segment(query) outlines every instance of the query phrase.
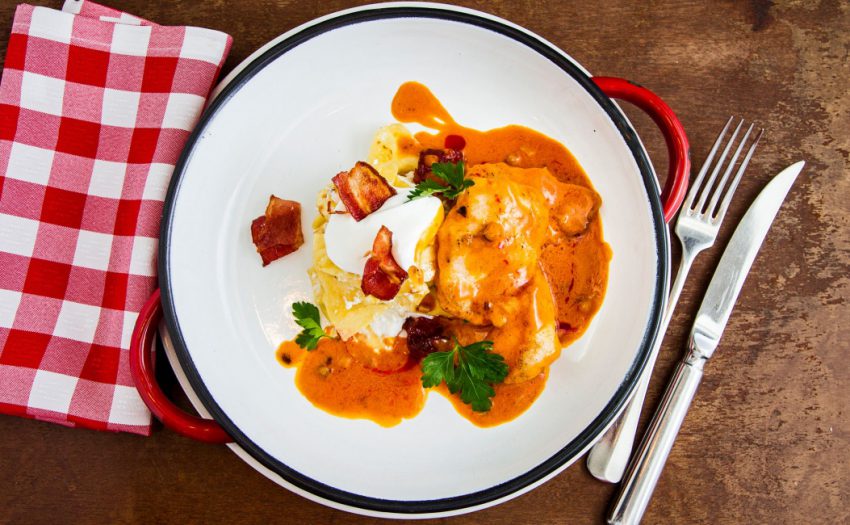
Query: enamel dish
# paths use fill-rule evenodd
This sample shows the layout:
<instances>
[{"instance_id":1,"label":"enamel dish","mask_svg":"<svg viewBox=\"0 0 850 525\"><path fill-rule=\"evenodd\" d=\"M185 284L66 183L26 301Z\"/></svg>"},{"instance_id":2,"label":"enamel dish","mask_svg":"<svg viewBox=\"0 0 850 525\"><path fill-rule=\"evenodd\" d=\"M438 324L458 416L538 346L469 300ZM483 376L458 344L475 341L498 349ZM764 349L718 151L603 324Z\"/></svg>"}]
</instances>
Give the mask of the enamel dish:
<instances>
[{"instance_id":1,"label":"enamel dish","mask_svg":"<svg viewBox=\"0 0 850 525\"><path fill-rule=\"evenodd\" d=\"M223 82L191 138L174 173L165 206L159 260L162 307L171 346L202 414L209 414L235 443L231 448L265 475L311 500L355 513L387 517L432 517L459 514L491 506L531 490L575 462L614 420L632 391L657 332L669 268L665 216L677 207L687 166L680 161L676 188L664 208L654 173L644 149L625 116L582 67L557 48L517 25L479 12L444 5L416 3L367 6L323 17L286 33L251 56ZM335 175L365 156L376 129L393 121L389 105L398 86L411 79L427 85L459 123L482 130L520 123L559 140L577 157L601 196L604 234L613 251L606 299L587 333L553 364L545 391L527 412L510 423L483 430L458 415L446 398L432 392L421 414L390 429L369 421L339 418L314 407L294 386L294 370L278 365L274 349L300 331L289 313L293 301L315 301L307 272L311 262L311 230L317 193ZM252 243L249 226L272 194L302 202L305 243L299 251L263 268ZM157 416L164 417L141 378L137 375L140 390Z\"/></svg>"}]
</instances>

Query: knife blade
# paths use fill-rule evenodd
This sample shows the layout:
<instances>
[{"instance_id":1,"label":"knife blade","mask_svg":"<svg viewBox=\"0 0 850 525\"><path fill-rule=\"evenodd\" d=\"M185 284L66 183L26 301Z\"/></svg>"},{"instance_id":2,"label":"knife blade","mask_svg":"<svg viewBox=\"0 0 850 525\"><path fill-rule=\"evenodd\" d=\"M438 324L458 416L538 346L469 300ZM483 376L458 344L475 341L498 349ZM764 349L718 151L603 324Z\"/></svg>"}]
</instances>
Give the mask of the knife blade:
<instances>
[{"instance_id":1,"label":"knife blade","mask_svg":"<svg viewBox=\"0 0 850 525\"><path fill-rule=\"evenodd\" d=\"M747 211L735 231L722 256L699 309L689 339L689 346L695 347L705 359L710 358L716 348L746 277L769 229L782 203L805 163L800 161L784 169L765 187Z\"/></svg>"},{"instance_id":2,"label":"knife blade","mask_svg":"<svg viewBox=\"0 0 850 525\"><path fill-rule=\"evenodd\" d=\"M747 275L769 229L788 192L804 166L802 161L790 166L775 176L762 191L747 211L734 232L720 260L698 311L689 339L687 354L678 365L644 437L627 471L625 479L608 518L610 524L632 525L640 522L676 437L702 377L704 364L713 355Z\"/></svg>"}]
</instances>

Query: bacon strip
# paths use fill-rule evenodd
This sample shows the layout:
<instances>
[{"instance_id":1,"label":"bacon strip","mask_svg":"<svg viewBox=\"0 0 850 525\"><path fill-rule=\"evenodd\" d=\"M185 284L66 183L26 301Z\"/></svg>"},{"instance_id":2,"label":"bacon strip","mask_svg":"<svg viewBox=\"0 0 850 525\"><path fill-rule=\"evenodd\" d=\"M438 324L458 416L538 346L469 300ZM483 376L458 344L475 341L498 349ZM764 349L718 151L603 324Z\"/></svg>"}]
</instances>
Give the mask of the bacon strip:
<instances>
[{"instance_id":1,"label":"bacon strip","mask_svg":"<svg viewBox=\"0 0 850 525\"><path fill-rule=\"evenodd\" d=\"M385 201L398 193L369 163L358 161L350 171L337 174L332 180L343 203L354 219L358 222L381 207Z\"/></svg>"},{"instance_id":2,"label":"bacon strip","mask_svg":"<svg viewBox=\"0 0 850 525\"><path fill-rule=\"evenodd\" d=\"M408 277L407 273L395 260L392 255L392 232L383 225L375 238L370 256L366 262L361 283L361 288L364 293L385 301L393 299L397 294L402 284Z\"/></svg>"},{"instance_id":3,"label":"bacon strip","mask_svg":"<svg viewBox=\"0 0 850 525\"><path fill-rule=\"evenodd\" d=\"M264 215L252 220L251 229L252 239L261 258L264 266L284 256L297 250L304 242L301 226L301 207L299 202L281 199L275 196L271 195Z\"/></svg>"},{"instance_id":4,"label":"bacon strip","mask_svg":"<svg viewBox=\"0 0 850 525\"><path fill-rule=\"evenodd\" d=\"M414 182L418 183L423 181L431 175L431 165L436 162L445 163L451 163L455 164L459 162L463 161L464 157L462 151L454 149L425 149L420 152L419 161L416 169L414 172ZM437 179L437 182L443 182Z\"/></svg>"}]
</instances>

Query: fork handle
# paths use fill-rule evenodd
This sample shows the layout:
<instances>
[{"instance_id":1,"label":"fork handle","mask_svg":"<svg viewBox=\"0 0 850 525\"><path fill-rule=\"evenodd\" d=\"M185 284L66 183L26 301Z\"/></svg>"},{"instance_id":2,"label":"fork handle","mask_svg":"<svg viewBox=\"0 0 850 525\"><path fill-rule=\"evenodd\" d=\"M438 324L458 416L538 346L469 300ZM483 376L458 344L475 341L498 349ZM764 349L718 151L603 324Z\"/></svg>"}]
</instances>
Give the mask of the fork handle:
<instances>
[{"instance_id":1,"label":"fork handle","mask_svg":"<svg viewBox=\"0 0 850 525\"><path fill-rule=\"evenodd\" d=\"M593 476L600 480L615 483L620 481L629 462L640 415L644 405L647 388L651 378L655 363L682 290L693 262L700 250L690 244L683 243L681 259L676 277L670 289L665 311L648 359L641 374L636 390L618 419L591 450L586 461L588 469Z\"/></svg>"},{"instance_id":2,"label":"fork handle","mask_svg":"<svg viewBox=\"0 0 850 525\"><path fill-rule=\"evenodd\" d=\"M592 77L593 82L609 97L621 99L633 104L648 114L660 129L665 139L669 157L669 170L661 196L665 221L669 222L675 215L683 201L687 190L690 167L690 152L688 139L682 124L669 106L659 97L649 90L633 82L618 77Z\"/></svg>"},{"instance_id":3,"label":"fork handle","mask_svg":"<svg viewBox=\"0 0 850 525\"><path fill-rule=\"evenodd\" d=\"M631 465L608 519L608 523L615 525L636 525L640 523L662 471L703 375L704 359L690 354L677 367L646 434Z\"/></svg>"}]
</instances>

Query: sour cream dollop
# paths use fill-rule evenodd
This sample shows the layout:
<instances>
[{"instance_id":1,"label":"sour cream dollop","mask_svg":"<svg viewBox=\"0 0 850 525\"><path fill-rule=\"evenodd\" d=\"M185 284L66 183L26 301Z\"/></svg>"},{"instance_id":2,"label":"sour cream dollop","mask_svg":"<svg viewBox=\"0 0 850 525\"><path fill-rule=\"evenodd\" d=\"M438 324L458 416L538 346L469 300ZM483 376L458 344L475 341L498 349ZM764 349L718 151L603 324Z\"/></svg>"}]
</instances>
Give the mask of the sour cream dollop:
<instances>
[{"instance_id":1,"label":"sour cream dollop","mask_svg":"<svg viewBox=\"0 0 850 525\"><path fill-rule=\"evenodd\" d=\"M381 226L386 226L393 234L393 257L400 266L406 270L415 265L417 256L416 250L420 240L431 228L440 215L442 204L439 198L430 196L407 201L407 197L412 188L396 188L397 194L386 201L381 208L357 223L349 214L331 214L325 232L325 244L328 257L337 266L345 271L359 275L363 274L364 267L375 238Z\"/></svg>"}]
</instances>

